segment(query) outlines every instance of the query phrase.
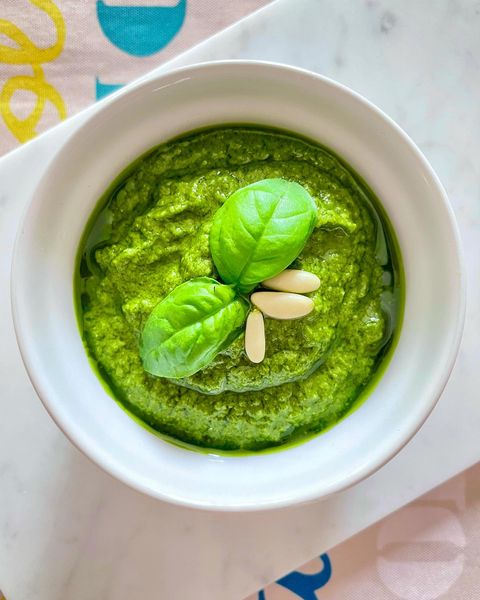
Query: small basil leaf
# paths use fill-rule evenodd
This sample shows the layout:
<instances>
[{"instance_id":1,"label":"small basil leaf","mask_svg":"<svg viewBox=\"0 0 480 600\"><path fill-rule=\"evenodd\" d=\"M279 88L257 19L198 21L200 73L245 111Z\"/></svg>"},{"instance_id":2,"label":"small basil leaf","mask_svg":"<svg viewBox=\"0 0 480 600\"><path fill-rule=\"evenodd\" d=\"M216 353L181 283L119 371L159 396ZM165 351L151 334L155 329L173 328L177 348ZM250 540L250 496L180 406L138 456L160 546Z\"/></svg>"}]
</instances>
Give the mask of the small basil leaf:
<instances>
[{"instance_id":1,"label":"small basil leaf","mask_svg":"<svg viewBox=\"0 0 480 600\"><path fill-rule=\"evenodd\" d=\"M249 292L260 282L275 276L292 263L302 250L314 228L317 218L317 208L314 200L300 184L280 179L266 179L252 184L238 190L232 194L215 214L210 233L210 248L213 260L220 276L227 283L235 285L241 293Z\"/></svg>"},{"instance_id":2,"label":"small basil leaf","mask_svg":"<svg viewBox=\"0 0 480 600\"><path fill-rule=\"evenodd\" d=\"M144 368L148 372L159 377L178 378L192 375L210 363L216 354L231 343L240 334L248 312L248 303L239 297L233 288L219 283L211 278L202 277L190 280L178 286L155 307L145 323L140 340L140 354Z\"/></svg>"}]
</instances>

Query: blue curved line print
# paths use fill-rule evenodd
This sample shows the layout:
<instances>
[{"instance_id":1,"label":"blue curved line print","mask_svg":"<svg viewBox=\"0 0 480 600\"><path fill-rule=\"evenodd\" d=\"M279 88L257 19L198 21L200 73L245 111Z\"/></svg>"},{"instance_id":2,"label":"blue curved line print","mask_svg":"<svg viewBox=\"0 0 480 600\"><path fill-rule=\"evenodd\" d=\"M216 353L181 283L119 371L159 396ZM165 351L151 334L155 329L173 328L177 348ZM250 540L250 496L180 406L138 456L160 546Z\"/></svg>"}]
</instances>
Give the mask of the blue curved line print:
<instances>
[{"instance_id":1,"label":"blue curved line print","mask_svg":"<svg viewBox=\"0 0 480 600\"><path fill-rule=\"evenodd\" d=\"M322 570L316 573L310 574L305 574L298 571L293 571L286 576L276 581L276 583L292 592L303 600L319 600L315 592L325 586L331 578L332 572L331 562L327 554L322 554L320 558L323 564ZM265 593L263 590L258 593L258 600L266 600Z\"/></svg>"},{"instance_id":2,"label":"blue curved line print","mask_svg":"<svg viewBox=\"0 0 480 600\"><path fill-rule=\"evenodd\" d=\"M123 51L133 56L146 56L154 54L169 44L182 27L185 17L187 0L181 0L174 6L125 6L119 5L109 6L102 0L97 0L97 17L102 30L111 43Z\"/></svg>"},{"instance_id":3,"label":"blue curved line print","mask_svg":"<svg viewBox=\"0 0 480 600\"><path fill-rule=\"evenodd\" d=\"M101 82L99 78L96 76L95 84L96 100L99 100L113 92L121 88L125 84L108 84Z\"/></svg>"}]
</instances>

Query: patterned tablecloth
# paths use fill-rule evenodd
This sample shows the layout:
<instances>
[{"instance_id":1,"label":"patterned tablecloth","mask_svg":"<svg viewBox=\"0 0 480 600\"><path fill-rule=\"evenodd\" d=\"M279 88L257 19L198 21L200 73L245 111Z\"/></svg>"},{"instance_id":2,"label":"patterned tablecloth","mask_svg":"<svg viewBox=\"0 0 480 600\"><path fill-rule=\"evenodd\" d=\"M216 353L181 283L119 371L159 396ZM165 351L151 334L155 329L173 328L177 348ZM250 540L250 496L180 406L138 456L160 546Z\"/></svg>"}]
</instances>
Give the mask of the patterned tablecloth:
<instances>
[{"instance_id":1,"label":"patterned tablecloth","mask_svg":"<svg viewBox=\"0 0 480 600\"><path fill-rule=\"evenodd\" d=\"M195 44L262 6L270 0L140 0L0 0L0 153L6 153L122 85L183 50ZM440 598L467 600L480 599L480 464L360 534L284 577L248 600L283 600L327 598L336 600L381 599L429 600Z\"/></svg>"},{"instance_id":2,"label":"patterned tablecloth","mask_svg":"<svg viewBox=\"0 0 480 600\"><path fill-rule=\"evenodd\" d=\"M266 4L270 0L106 0L0 0L0 153L4 153L25 142L100 98L182 51L192 46Z\"/></svg>"},{"instance_id":3,"label":"patterned tablecloth","mask_svg":"<svg viewBox=\"0 0 480 600\"><path fill-rule=\"evenodd\" d=\"M323 555L314 559L247 600L314 600L318 599L335 600L478 600L480 596L480 465L476 465L443 485Z\"/></svg>"}]
</instances>

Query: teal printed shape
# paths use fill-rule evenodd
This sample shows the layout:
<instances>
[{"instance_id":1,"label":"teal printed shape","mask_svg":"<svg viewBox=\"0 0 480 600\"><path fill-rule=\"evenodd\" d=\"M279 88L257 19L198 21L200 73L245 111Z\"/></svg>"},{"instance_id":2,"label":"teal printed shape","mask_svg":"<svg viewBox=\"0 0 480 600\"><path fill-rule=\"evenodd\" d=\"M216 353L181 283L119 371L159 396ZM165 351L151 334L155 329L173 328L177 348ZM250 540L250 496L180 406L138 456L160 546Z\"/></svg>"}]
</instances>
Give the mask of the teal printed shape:
<instances>
[{"instance_id":1,"label":"teal printed shape","mask_svg":"<svg viewBox=\"0 0 480 600\"><path fill-rule=\"evenodd\" d=\"M282 578L276 581L277 584L287 589L296 595L300 600L318 600L319 596L315 592L324 587L330 580L332 573L332 567L331 562L327 554L323 554L319 557L323 564L322 569L316 573L306 574L299 571L294 571ZM258 594L258 600L268 600L263 589Z\"/></svg>"},{"instance_id":2,"label":"teal printed shape","mask_svg":"<svg viewBox=\"0 0 480 600\"><path fill-rule=\"evenodd\" d=\"M101 29L110 42L123 51L134 56L148 56L158 52L170 43L180 30L185 18L187 0L181 0L174 6L124 6L120 5L110 6L102 0L97 0L97 16Z\"/></svg>"},{"instance_id":3,"label":"teal printed shape","mask_svg":"<svg viewBox=\"0 0 480 600\"><path fill-rule=\"evenodd\" d=\"M99 100L124 86L124 84L106 84L101 82L98 77L96 77L95 84L95 90L96 100Z\"/></svg>"}]
</instances>

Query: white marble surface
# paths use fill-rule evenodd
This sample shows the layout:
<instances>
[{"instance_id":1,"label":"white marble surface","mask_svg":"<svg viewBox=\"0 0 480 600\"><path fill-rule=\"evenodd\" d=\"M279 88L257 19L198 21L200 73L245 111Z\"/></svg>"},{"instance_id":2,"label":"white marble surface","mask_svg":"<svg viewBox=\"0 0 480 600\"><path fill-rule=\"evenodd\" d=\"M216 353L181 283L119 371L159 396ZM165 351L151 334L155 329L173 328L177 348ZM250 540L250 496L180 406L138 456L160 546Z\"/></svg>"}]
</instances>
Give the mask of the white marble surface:
<instances>
[{"instance_id":1,"label":"white marble surface","mask_svg":"<svg viewBox=\"0 0 480 600\"><path fill-rule=\"evenodd\" d=\"M480 35L480 3L475 1L382 0L374 1L281 0L169 64L176 65L216 58L260 58L286 62L316 70L356 89L391 115L417 142L443 181L458 218L465 249L469 283L466 329L456 369L437 407L418 435L394 460L368 480L326 501L274 512L247 514L216 514L175 507L144 497L103 473L72 447L46 414L25 375L13 338L9 301L8 276L11 247L18 218L48 160L63 139L83 120L81 114L0 161L0 370L2 415L0 425L0 587L10 600L75 600L180 599L237 600L356 532L480 459L479 349L480 289L478 262L480 247Z\"/></svg>"}]
</instances>

